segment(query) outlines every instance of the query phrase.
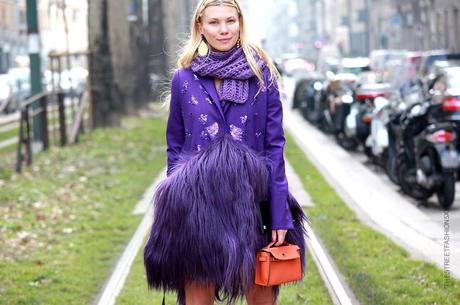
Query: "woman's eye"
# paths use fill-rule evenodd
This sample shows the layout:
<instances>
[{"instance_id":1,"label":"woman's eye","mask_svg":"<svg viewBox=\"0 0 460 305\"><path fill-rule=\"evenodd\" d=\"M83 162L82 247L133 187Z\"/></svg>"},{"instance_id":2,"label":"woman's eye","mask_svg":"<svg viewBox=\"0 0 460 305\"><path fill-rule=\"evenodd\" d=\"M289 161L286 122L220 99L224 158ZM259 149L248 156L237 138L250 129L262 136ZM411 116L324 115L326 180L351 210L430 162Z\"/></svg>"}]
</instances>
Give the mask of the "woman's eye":
<instances>
[{"instance_id":1,"label":"woman's eye","mask_svg":"<svg viewBox=\"0 0 460 305\"><path fill-rule=\"evenodd\" d=\"M235 23L235 20L229 20L228 23Z\"/></svg>"},{"instance_id":2,"label":"woman's eye","mask_svg":"<svg viewBox=\"0 0 460 305\"><path fill-rule=\"evenodd\" d=\"M210 21L210 24L217 24L217 21Z\"/></svg>"}]
</instances>

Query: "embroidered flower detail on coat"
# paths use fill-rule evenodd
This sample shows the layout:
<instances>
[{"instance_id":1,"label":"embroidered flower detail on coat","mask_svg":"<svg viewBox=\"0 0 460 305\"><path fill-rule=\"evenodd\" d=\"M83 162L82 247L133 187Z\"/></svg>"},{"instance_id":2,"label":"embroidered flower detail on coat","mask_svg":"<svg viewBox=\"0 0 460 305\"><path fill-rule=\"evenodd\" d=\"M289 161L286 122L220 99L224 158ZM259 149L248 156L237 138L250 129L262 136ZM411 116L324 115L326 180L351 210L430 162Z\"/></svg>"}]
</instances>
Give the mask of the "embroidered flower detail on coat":
<instances>
[{"instance_id":1,"label":"embroidered flower detail on coat","mask_svg":"<svg viewBox=\"0 0 460 305\"><path fill-rule=\"evenodd\" d=\"M208 115L202 114L200 114L199 119L198 119L200 123L204 125L205 124L206 124L208 119Z\"/></svg>"},{"instance_id":2,"label":"embroidered flower detail on coat","mask_svg":"<svg viewBox=\"0 0 460 305\"><path fill-rule=\"evenodd\" d=\"M241 123L241 124L246 125L247 120L248 116L246 115L240 117Z\"/></svg>"},{"instance_id":3,"label":"embroidered flower detail on coat","mask_svg":"<svg viewBox=\"0 0 460 305\"><path fill-rule=\"evenodd\" d=\"M205 98L205 99L209 104L213 104L213 101L208 97Z\"/></svg>"},{"instance_id":4,"label":"embroidered flower detail on coat","mask_svg":"<svg viewBox=\"0 0 460 305\"><path fill-rule=\"evenodd\" d=\"M197 144L198 145L194 145L193 149L197 152L201 151L201 145Z\"/></svg>"},{"instance_id":5,"label":"embroidered flower detail on coat","mask_svg":"<svg viewBox=\"0 0 460 305\"><path fill-rule=\"evenodd\" d=\"M197 105L198 104L198 100L192 95L190 101L191 104L193 105Z\"/></svg>"},{"instance_id":6,"label":"embroidered flower detail on coat","mask_svg":"<svg viewBox=\"0 0 460 305\"><path fill-rule=\"evenodd\" d=\"M188 81L184 81L182 85L181 92L183 94L184 94L188 91L188 87L189 83Z\"/></svg>"},{"instance_id":7,"label":"embroidered flower detail on coat","mask_svg":"<svg viewBox=\"0 0 460 305\"><path fill-rule=\"evenodd\" d=\"M243 129L241 128L239 128L234 125L230 125L230 133L233 139L238 141L242 141L243 131Z\"/></svg>"},{"instance_id":8,"label":"embroidered flower detail on coat","mask_svg":"<svg viewBox=\"0 0 460 305\"><path fill-rule=\"evenodd\" d=\"M207 127L206 128L207 134L211 137L209 138L214 139L217 135L219 131L219 126L217 122L216 122L211 125Z\"/></svg>"},{"instance_id":9,"label":"embroidered flower detail on coat","mask_svg":"<svg viewBox=\"0 0 460 305\"><path fill-rule=\"evenodd\" d=\"M264 133L264 131L259 131L257 132L256 132L255 136L258 137L262 136Z\"/></svg>"},{"instance_id":10,"label":"embroidered flower detail on coat","mask_svg":"<svg viewBox=\"0 0 460 305\"><path fill-rule=\"evenodd\" d=\"M198 81L199 79L197 75L195 74L193 74L195 80Z\"/></svg>"},{"instance_id":11,"label":"embroidered flower detail on coat","mask_svg":"<svg viewBox=\"0 0 460 305\"><path fill-rule=\"evenodd\" d=\"M204 130L202 130L200 136L201 138L205 140L209 140L209 138L210 140L209 135L206 129Z\"/></svg>"}]
</instances>

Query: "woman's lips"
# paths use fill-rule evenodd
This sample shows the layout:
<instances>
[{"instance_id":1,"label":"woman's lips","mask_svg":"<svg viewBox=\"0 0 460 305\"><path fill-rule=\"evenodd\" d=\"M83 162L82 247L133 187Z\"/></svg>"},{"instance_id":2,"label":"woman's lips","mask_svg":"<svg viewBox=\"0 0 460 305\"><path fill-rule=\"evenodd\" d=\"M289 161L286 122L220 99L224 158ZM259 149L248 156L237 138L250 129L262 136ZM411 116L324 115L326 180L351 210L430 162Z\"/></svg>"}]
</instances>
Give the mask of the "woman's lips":
<instances>
[{"instance_id":1,"label":"woman's lips","mask_svg":"<svg viewBox=\"0 0 460 305\"><path fill-rule=\"evenodd\" d=\"M223 44L230 42L231 40L231 38L227 38L229 39L219 39L217 40L221 43L225 43Z\"/></svg>"}]
</instances>

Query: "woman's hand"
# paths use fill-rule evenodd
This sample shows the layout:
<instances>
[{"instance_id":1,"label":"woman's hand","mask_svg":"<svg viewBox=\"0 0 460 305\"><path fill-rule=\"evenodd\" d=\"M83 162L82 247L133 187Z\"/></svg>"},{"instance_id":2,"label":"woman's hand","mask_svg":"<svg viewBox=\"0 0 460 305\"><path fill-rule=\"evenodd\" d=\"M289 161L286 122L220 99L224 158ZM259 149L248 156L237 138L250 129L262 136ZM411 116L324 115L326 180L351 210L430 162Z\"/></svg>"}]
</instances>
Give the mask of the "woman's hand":
<instances>
[{"instance_id":1,"label":"woman's hand","mask_svg":"<svg viewBox=\"0 0 460 305\"><path fill-rule=\"evenodd\" d=\"M286 233L287 235L287 230L285 230L279 229L281 230L272 230L272 242L275 242L274 246L279 246L283 244L285 239Z\"/></svg>"}]
</instances>

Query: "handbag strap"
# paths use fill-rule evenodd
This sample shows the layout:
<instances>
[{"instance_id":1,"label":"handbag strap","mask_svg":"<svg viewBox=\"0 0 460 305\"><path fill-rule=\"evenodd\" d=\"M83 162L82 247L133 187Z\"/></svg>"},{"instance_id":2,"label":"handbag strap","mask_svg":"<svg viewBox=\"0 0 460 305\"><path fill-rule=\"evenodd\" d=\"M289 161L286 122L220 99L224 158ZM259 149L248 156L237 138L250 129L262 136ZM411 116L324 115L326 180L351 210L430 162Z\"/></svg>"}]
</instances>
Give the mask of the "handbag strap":
<instances>
[{"instance_id":1,"label":"handbag strap","mask_svg":"<svg viewBox=\"0 0 460 305\"><path fill-rule=\"evenodd\" d=\"M273 246L276 242L277 241L273 242L273 241L265 247L267 249L273 247ZM285 241L282 245L286 246L293 245Z\"/></svg>"}]
</instances>

